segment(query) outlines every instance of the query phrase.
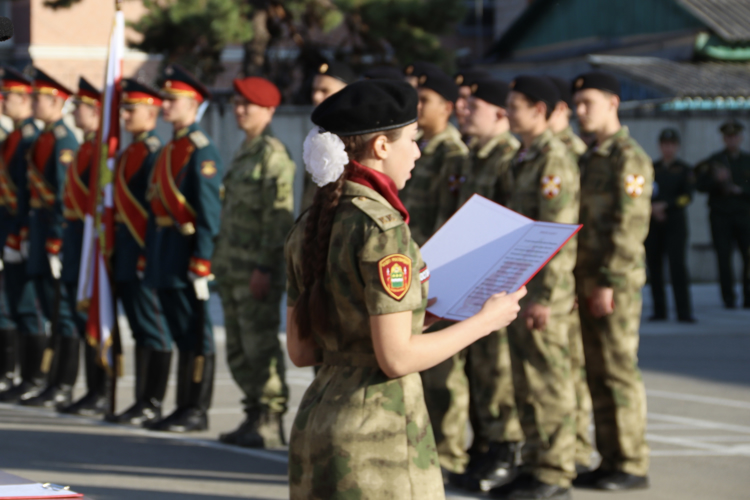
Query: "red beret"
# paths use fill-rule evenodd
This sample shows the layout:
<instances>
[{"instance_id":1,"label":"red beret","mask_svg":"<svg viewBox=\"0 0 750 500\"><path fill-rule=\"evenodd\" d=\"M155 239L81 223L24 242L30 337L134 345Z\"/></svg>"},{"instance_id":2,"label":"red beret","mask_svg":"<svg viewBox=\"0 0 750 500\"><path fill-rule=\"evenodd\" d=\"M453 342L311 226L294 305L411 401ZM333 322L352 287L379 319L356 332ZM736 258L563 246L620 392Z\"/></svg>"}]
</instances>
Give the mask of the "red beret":
<instances>
[{"instance_id":1,"label":"red beret","mask_svg":"<svg viewBox=\"0 0 750 500\"><path fill-rule=\"evenodd\" d=\"M263 78L257 77L250 77L242 79L234 79L233 83L235 91L244 97L250 102L257 105L265 107L275 107L279 105L281 101L281 95L279 89L271 82Z\"/></svg>"}]
</instances>

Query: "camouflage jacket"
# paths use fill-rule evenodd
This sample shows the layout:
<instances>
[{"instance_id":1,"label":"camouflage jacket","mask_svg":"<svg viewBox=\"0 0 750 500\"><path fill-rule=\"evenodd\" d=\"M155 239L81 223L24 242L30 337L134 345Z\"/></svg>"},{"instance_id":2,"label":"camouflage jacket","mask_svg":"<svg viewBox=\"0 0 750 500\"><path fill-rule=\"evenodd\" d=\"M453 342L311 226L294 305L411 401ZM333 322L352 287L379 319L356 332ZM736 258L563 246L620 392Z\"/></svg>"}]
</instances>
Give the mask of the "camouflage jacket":
<instances>
[{"instance_id":1,"label":"camouflage jacket","mask_svg":"<svg viewBox=\"0 0 750 500\"><path fill-rule=\"evenodd\" d=\"M580 158L588 149L583 140L573 132L572 127L568 126L568 127L555 135L556 138L563 142L570 151L574 154L576 158Z\"/></svg>"},{"instance_id":2,"label":"camouflage jacket","mask_svg":"<svg viewBox=\"0 0 750 500\"><path fill-rule=\"evenodd\" d=\"M514 189L508 207L531 219L542 221L571 224L577 224L579 212L580 177L578 167L574 156L562 142L555 138L551 130L547 130L532 142L530 147L517 153L513 162ZM553 313L566 314L570 312L573 306L575 293L575 282L573 274L576 260L576 241L574 237L562 249L527 285L529 293L526 301L552 307Z\"/></svg>"},{"instance_id":3,"label":"camouflage jacket","mask_svg":"<svg viewBox=\"0 0 750 500\"><path fill-rule=\"evenodd\" d=\"M283 281L283 249L285 238L294 221L293 181L296 167L283 143L269 134L265 133L242 144L223 180L224 193L221 225L213 261L214 271L220 283L246 282L254 268L259 267L272 272L275 278Z\"/></svg>"},{"instance_id":4,"label":"camouflage jacket","mask_svg":"<svg viewBox=\"0 0 750 500\"><path fill-rule=\"evenodd\" d=\"M468 158L468 148L461 139L461 135L453 125L449 124L446 129L421 146L422 155L412 172L412 177L401 192L400 196L410 215L410 228L414 239L420 247L430 238L438 228L438 213L445 214L449 217L457 208L460 175Z\"/></svg>"},{"instance_id":5,"label":"camouflage jacket","mask_svg":"<svg viewBox=\"0 0 750 500\"><path fill-rule=\"evenodd\" d=\"M584 225L579 234L576 273L580 293L588 295L595 286L609 287L636 286L645 281L645 257L644 242L649 229L654 172L651 160L630 135L627 126L623 128L601 144L591 148L580 160L581 176L581 201L580 222Z\"/></svg>"},{"instance_id":6,"label":"camouflage jacket","mask_svg":"<svg viewBox=\"0 0 750 500\"><path fill-rule=\"evenodd\" d=\"M709 194L709 205L712 211L731 214L743 213L750 217L750 154L741 150L738 155L732 158L726 149L716 153L696 166L695 170L697 190ZM716 180L714 176L718 167L728 167L731 173L730 180L722 183ZM728 192L732 184L739 186L742 191L738 195Z\"/></svg>"},{"instance_id":7,"label":"camouflage jacket","mask_svg":"<svg viewBox=\"0 0 750 500\"><path fill-rule=\"evenodd\" d=\"M506 206L512 190L512 175L510 167L513 158L520 147L519 141L508 131L493 138L483 146L473 146L471 150L470 161L466 163L463 172L458 204L460 206L474 194L478 194Z\"/></svg>"}]
</instances>

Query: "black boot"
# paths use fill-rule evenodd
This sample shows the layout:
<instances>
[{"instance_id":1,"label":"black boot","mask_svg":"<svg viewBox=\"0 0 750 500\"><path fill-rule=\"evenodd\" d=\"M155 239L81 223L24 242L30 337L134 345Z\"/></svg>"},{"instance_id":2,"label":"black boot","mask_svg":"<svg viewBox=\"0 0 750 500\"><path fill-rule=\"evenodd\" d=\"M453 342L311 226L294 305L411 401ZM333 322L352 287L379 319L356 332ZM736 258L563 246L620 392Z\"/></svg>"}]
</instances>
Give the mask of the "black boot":
<instances>
[{"instance_id":1,"label":"black boot","mask_svg":"<svg viewBox=\"0 0 750 500\"><path fill-rule=\"evenodd\" d=\"M277 448L286 445L283 427L283 414L270 412L267 408L254 408L256 409L246 410L246 418L237 429L231 432L221 434L218 440L226 444L232 444L250 448Z\"/></svg>"},{"instance_id":2,"label":"black boot","mask_svg":"<svg viewBox=\"0 0 750 500\"><path fill-rule=\"evenodd\" d=\"M177 432L181 433L206 430L208 426L208 410L210 406L212 396L215 366L215 355L211 354L197 357L193 354L180 354L180 363L178 373L179 377L178 384L178 402L181 395L186 398L184 405L178 407L170 416L148 427L153 430ZM197 360L203 358L203 368L198 364ZM180 388L180 383L185 384Z\"/></svg>"},{"instance_id":3,"label":"black boot","mask_svg":"<svg viewBox=\"0 0 750 500\"><path fill-rule=\"evenodd\" d=\"M138 348L136 352L136 377L135 390L136 402L126 411L110 420L117 423L145 426L152 422L160 420L163 400L167 389L171 359L171 352L154 351L147 348Z\"/></svg>"},{"instance_id":4,"label":"black boot","mask_svg":"<svg viewBox=\"0 0 750 500\"><path fill-rule=\"evenodd\" d=\"M518 476L518 456L520 448L520 443L514 442L490 442L488 451L479 459L477 464L469 469L464 479L464 487L470 491L489 491L512 481Z\"/></svg>"},{"instance_id":5,"label":"black boot","mask_svg":"<svg viewBox=\"0 0 750 500\"><path fill-rule=\"evenodd\" d=\"M59 336L55 339L56 348L54 354L54 358L47 387L37 396L21 401L21 405L50 408L57 408L71 404L73 387L78 373L79 365L80 337L65 337Z\"/></svg>"},{"instance_id":6,"label":"black boot","mask_svg":"<svg viewBox=\"0 0 750 500\"><path fill-rule=\"evenodd\" d=\"M559 486L545 483L530 475L519 475L514 481L494 489L488 494L492 498L497 498L507 500L569 500L571 497L569 488Z\"/></svg>"},{"instance_id":7,"label":"black boot","mask_svg":"<svg viewBox=\"0 0 750 500\"><path fill-rule=\"evenodd\" d=\"M101 416L105 413L107 406L107 389L108 377L106 371L98 364L98 353L96 349L86 343L84 352L85 354L85 366L88 392L80 399L76 402L68 406L63 407L58 410L62 413L88 416Z\"/></svg>"},{"instance_id":8,"label":"black boot","mask_svg":"<svg viewBox=\"0 0 750 500\"><path fill-rule=\"evenodd\" d=\"M22 347L20 357L19 355L21 378L21 382L6 391L0 393L0 402L9 403L17 403L21 401L35 396L41 391L45 379L44 374L41 370L41 366L43 357L48 341L47 337L38 335L20 335L18 341L18 345Z\"/></svg>"},{"instance_id":9,"label":"black boot","mask_svg":"<svg viewBox=\"0 0 750 500\"><path fill-rule=\"evenodd\" d=\"M16 342L18 333L14 330L10 329L0 329L0 392L10 389L13 385L14 381L17 355Z\"/></svg>"}]
</instances>

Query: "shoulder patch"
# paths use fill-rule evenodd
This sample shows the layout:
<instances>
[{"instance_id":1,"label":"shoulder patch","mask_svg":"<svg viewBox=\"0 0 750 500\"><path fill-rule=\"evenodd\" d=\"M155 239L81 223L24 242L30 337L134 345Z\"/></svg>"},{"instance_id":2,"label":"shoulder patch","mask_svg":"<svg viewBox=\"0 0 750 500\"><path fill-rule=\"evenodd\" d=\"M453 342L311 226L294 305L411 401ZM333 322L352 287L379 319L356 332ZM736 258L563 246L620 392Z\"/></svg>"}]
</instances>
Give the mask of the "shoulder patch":
<instances>
[{"instance_id":1,"label":"shoulder patch","mask_svg":"<svg viewBox=\"0 0 750 500\"><path fill-rule=\"evenodd\" d=\"M392 254L381 259L378 263L379 276L382 285L387 294L398 301L402 300L410 288L412 277L412 261L408 256L401 254Z\"/></svg>"},{"instance_id":2,"label":"shoulder patch","mask_svg":"<svg viewBox=\"0 0 750 500\"><path fill-rule=\"evenodd\" d=\"M556 197L560 193L562 181L560 177L556 175L547 175L542 177L541 182L541 188L543 196L547 199L550 200Z\"/></svg>"},{"instance_id":3,"label":"shoulder patch","mask_svg":"<svg viewBox=\"0 0 750 500\"><path fill-rule=\"evenodd\" d=\"M640 196L643 192L645 184L645 180L644 176L639 174L638 175L630 174L625 177L625 188L626 194L632 198L636 198Z\"/></svg>"},{"instance_id":4,"label":"shoulder patch","mask_svg":"<svg viewBox=\"0 0 750 500\"><path fill-rule=\"evenodd\" d=\"M162 145L161 140L156 136L149 136L144 142L148 149L150 153L153 153L157 151Z\"/></svg>"},{"instance_id":5,"label":"shoulder patch","mask_svg":"<svg viewBox=\"0 0 750 500\"><path fill-rule=\"evenodd\" d=\"M67 165L71 163L74 160L75 156L74 152L70 149L64 149L60 152L59 161L61 163Z\"/></svg>"},{"instance_id":6,"label":"shoulder patch","mask_svg":"<svg viewBox=\"0 0 750 500\"><path fill-rule=\"evenodd\" d=\"M386 231L404 224L404 220L398 212L391 208L375 200L361 196L353 198L352 203L363 212L371 218L382 231Z\"/></svg>"},{"instance_id":7,"label":"shoulder patch","mask_svg":"<svg viewBox=\"0 0 750 500\"><path fill-rule=\"evenodd\" d=\"M35 135L36 131L36 129L33 124L29 123L22 127L21 133L23 138L29 138Z\"/></svg>"},{"instance_id":8,"label":"shoulder patch","mask_svg":"<svg viewBox=\"0 0 750 500\"><path fill-rule=\"evenodd\" d=\"M202 161L200 171L202 176L207 178L211 178L215 176L218 170L217 171L216 165L214 161L208 160L210 161Z\"/></svg>"},{"instance_id":9,"label":"shoulder patch","mask_svg":"<svg viewBox=\"0 0 750 500\"><path fill-rule=\"evenodd\" d=\"M54 134L57 140L67 137L68 133L67 128L63 125L57 125L54 129Z\"/></svg>"},{"instance_id":10,"label":"shoulder patch","mask_svg":"<svg viewBox=\"0 0 750 500\"><path fill-rule=\"evenodd\" d=\"M190 139L196 147L196 148L201 149L209 145L210 141L204 133L199 130L197 130L189 134Z\"/></svg>"}]
</instances>

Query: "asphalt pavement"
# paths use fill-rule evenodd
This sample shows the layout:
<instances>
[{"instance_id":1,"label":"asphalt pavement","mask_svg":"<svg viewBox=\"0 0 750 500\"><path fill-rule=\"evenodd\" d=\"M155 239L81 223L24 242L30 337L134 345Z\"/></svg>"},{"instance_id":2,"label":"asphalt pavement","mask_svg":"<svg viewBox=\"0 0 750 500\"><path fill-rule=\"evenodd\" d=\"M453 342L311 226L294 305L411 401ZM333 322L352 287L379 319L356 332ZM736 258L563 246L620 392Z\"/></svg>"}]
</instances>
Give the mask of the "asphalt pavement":
<instances>
[{"instance_id":1,"label":"asphalt pavement","mask_svg":"<svg viewBox=\"0 0 750 500\"><path fill-rule=\"evenodd\" d=\"M211 298L218 352L217 374L209 431L184 436L113 425L90 419L58 415L50 411L0 405L0 469L35 481L65 484L95 500L179 499L183 500L248 498L259 499L288 499L286 450L251 450L223 445L216 440L219 433L233 429L242 419L241 396L228 371L224 356L223 320L217 299ZM651 449L650 490L616 494L575 489L574 498L583 500L615 497L619 500L704 499L737 500L750 498L750 309L726 310L722 309L717 284L692 286L697 324L642 322L640 360L648 396L648 439ZM312 369L291 369L286 373L292 396L285 426L288 434L301 396L313 377ZM118 409L125 409L133 400L132 343L124 324L126 371L118 386ZM448 498L482 498L455 491L447 491ZM174 406L174 384L167 393L167 412ZM644 318L650 314L648 289L645 290ZM77 396L84 392L82 375L76 388Z\"/></svg>"}]
</instances>

